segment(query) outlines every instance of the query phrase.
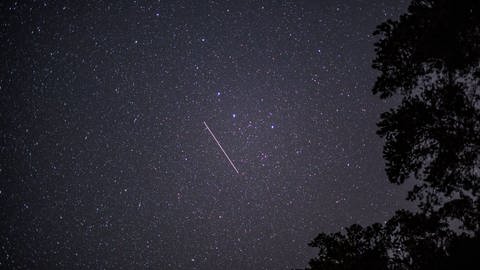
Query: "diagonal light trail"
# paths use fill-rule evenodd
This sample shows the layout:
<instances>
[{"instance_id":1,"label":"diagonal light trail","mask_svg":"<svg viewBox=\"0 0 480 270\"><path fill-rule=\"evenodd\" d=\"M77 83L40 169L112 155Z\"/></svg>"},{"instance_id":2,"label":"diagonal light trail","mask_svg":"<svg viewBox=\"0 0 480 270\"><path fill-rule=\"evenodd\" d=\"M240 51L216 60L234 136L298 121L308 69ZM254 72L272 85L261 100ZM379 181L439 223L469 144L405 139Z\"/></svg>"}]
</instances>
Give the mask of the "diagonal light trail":
<instances>
[{"instance_id":1,"label":"diagonal light trail","mask_svg":"<svg viewBox=\"0 0 480 270\"><path fill-rule=\"evenodd\" d=\"M234 169L237 173L238 175L239 173L239 172L232 161L229 157L226 152L223 148L220 143L215 136L208 126L205 121L203 122L207 129L210 133L222 151Z\"/></svg>"}]
</instances>

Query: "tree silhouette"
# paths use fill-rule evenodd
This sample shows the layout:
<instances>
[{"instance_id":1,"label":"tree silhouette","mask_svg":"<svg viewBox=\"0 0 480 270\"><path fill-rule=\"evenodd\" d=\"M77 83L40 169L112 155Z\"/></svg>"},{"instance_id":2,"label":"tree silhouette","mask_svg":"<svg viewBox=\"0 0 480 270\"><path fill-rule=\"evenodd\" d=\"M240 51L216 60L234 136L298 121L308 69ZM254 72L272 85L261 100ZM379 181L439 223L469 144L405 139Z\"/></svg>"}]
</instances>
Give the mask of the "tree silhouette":
<instances>
[{"instance_id":1,"label":"tree silhouette","mask_svg":"<svg viewBox=\"0 0 480 270\"><path fill-rule=\"evenodd\" d=\"M376 43L377 56L373 62L373 67L381 72L372 91L383 99L399 93L402 97L401 104L396 108L382 114L378 134L386 139L384 154L387 164L387 176L391 182L401 184L412 175L421 182L409 193L409 199L418 201L424 210L431 210L436 206L442 205L442 201L463 197L478 198L480 187L479 177L480 153L480 94L478 90L480 83L480 2L475 0L450 1L446 0L416 0L411 3L407 14L401 16L399 21L388 21L378 26L375 34L383 37Z\"/></svg>"},{"instance_id":2,"label":"tree silhouette","mask_svg":"<svg viewBox=\"0 0 480 270\"><path fill-rule=\"evenodd\" d=\"M443 269L444 261L437 258L447 257L446 248L440 244L451 238L453 233L438 215L425 215L421 213L411 213L407 211L401 210L384 225L377 223L364 228L357 224L352 225L342 233L327 234L323 233L319 234L309 245L320 249L318 256L309 262L311 269L387 269Z\"/></svg>"},{"instance_id":3,"label":"tree silhouette","mask_svg":"<svg viewBox=\"0 0 480 270\"><path fill-rule=\"evenodd\" d=\"M312 269L324 269L329 270L346 269L386 269L388 262L388 257L385 237L385 231L382 225L377 223L365 228L357 224L355 224L346 229L346 234L338 233L328 234L322 233L317 236L309 245L320 249L318 257L311 260L309 264Z\"/></svg>"},{"instance_id":4,"label":"tree silhouette","mask_svg":"<svg viewBox=\"0 0 480 270\"><path fill-rule=\"evenodd\" d=\"M309 245L320 249L318 255L309 262L310 269L468 269L472 265L478 264L475 251L480 249L480 93L480 0L413 0L406 13L396 21L389 20L379 25L374 33L380 38L375 45L376 57L373 61L373 68L379 70L380 74L373 88L373 93L384 99L394 96L400 97L400 105L381 115L377 133L385 139L384 154L387 175L390 182L400 184L414 177L418 182L409 193L407 199L418 203L420 211L414 214L404 210L399 211L385 224L375 224L365 227L356 224L349 227L343 232L319 234Z\"/></svg>"}]
</instances>

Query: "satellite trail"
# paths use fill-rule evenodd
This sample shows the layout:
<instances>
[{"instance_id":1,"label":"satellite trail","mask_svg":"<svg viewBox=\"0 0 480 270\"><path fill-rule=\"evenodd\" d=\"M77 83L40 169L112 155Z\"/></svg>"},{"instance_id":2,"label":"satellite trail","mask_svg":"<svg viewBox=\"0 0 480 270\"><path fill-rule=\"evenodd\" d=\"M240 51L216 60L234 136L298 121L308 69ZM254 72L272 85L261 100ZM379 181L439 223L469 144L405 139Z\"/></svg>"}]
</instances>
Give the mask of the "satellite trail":
<instances>
[{"instance_id":1,"label":"satellite trail","mask_svg":"<svg viewBox=\"0 0 480 270\"><path fill-rule=\"evenodd\" d=\"M222 151L232 166L238 175L239 173L239 172L232 161L229 157L226 152L223 148L220 143L215 136L211 130L208 126L205 121L203 122L207 129L210 133Z\"/></svg>"}]
</instances>

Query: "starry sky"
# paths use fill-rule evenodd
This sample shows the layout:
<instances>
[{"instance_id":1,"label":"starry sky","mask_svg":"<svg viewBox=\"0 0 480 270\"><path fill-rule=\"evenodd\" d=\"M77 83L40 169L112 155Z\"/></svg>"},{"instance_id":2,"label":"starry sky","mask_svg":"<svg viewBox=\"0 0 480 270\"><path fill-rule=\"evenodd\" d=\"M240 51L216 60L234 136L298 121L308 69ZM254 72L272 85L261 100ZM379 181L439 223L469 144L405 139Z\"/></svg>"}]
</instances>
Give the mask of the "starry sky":
<instances>
[{"instance_id":1,"label":"starry sky","mask_svg":"<svg viewBox=\"0 0 480 270\"><path fill-rule=\"evenodd\" d=\"M407 189L387 183L382 156L383 141L375 133L379 114L393 105L370 94L377 73L370 67L374 52L374 27L389 18L395 19L406 10L407 2L390 0L314 1L219 1L190 0L168 1L37 1L1 1L0 6L0 215L0 266L18 269L284 269L304 267L317 251L306 245L320 232L332 232L354 223L367 224L387 220L397 208L408 207L404 200ZM238 169L238 175L203 124L206 122Z\"/></svg>"}]
</instances>

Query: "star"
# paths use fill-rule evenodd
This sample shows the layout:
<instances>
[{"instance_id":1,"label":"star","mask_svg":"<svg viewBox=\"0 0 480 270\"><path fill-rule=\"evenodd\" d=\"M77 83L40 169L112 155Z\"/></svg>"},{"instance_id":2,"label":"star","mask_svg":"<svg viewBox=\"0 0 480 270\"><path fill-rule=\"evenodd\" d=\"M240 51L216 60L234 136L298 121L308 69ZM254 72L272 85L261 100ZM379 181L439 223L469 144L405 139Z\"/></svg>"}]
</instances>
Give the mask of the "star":
<instances>
[{"instance_id":1,"label":"star","mask_svg":"<svg viewBox=\"0 0 480 270\"><path fill-rule=\"evenodd\" d=\"M376 75L370 66L374 40L370 38L376 24L404 13L406 5L403 1L334 1L328 4L305 1L287 1L281 4L270 1L165 1L147 2L56 2L8 1L3 5L2 34L1 114L2 118L2 155L0 201L7 206L0 220L3 253L8 255L1 263L8 269L70 266L75 269L103 268L238 269L288 269L305 267L313 251L307 244L321 231L333 231L356 220L366 224L389 218L405 195L387 183L381 158L382 139L375 136L375 124L385 105L369 93ZM202 122L207 123L228 155L227 159Z\"/></svg>"}]
</instances>

